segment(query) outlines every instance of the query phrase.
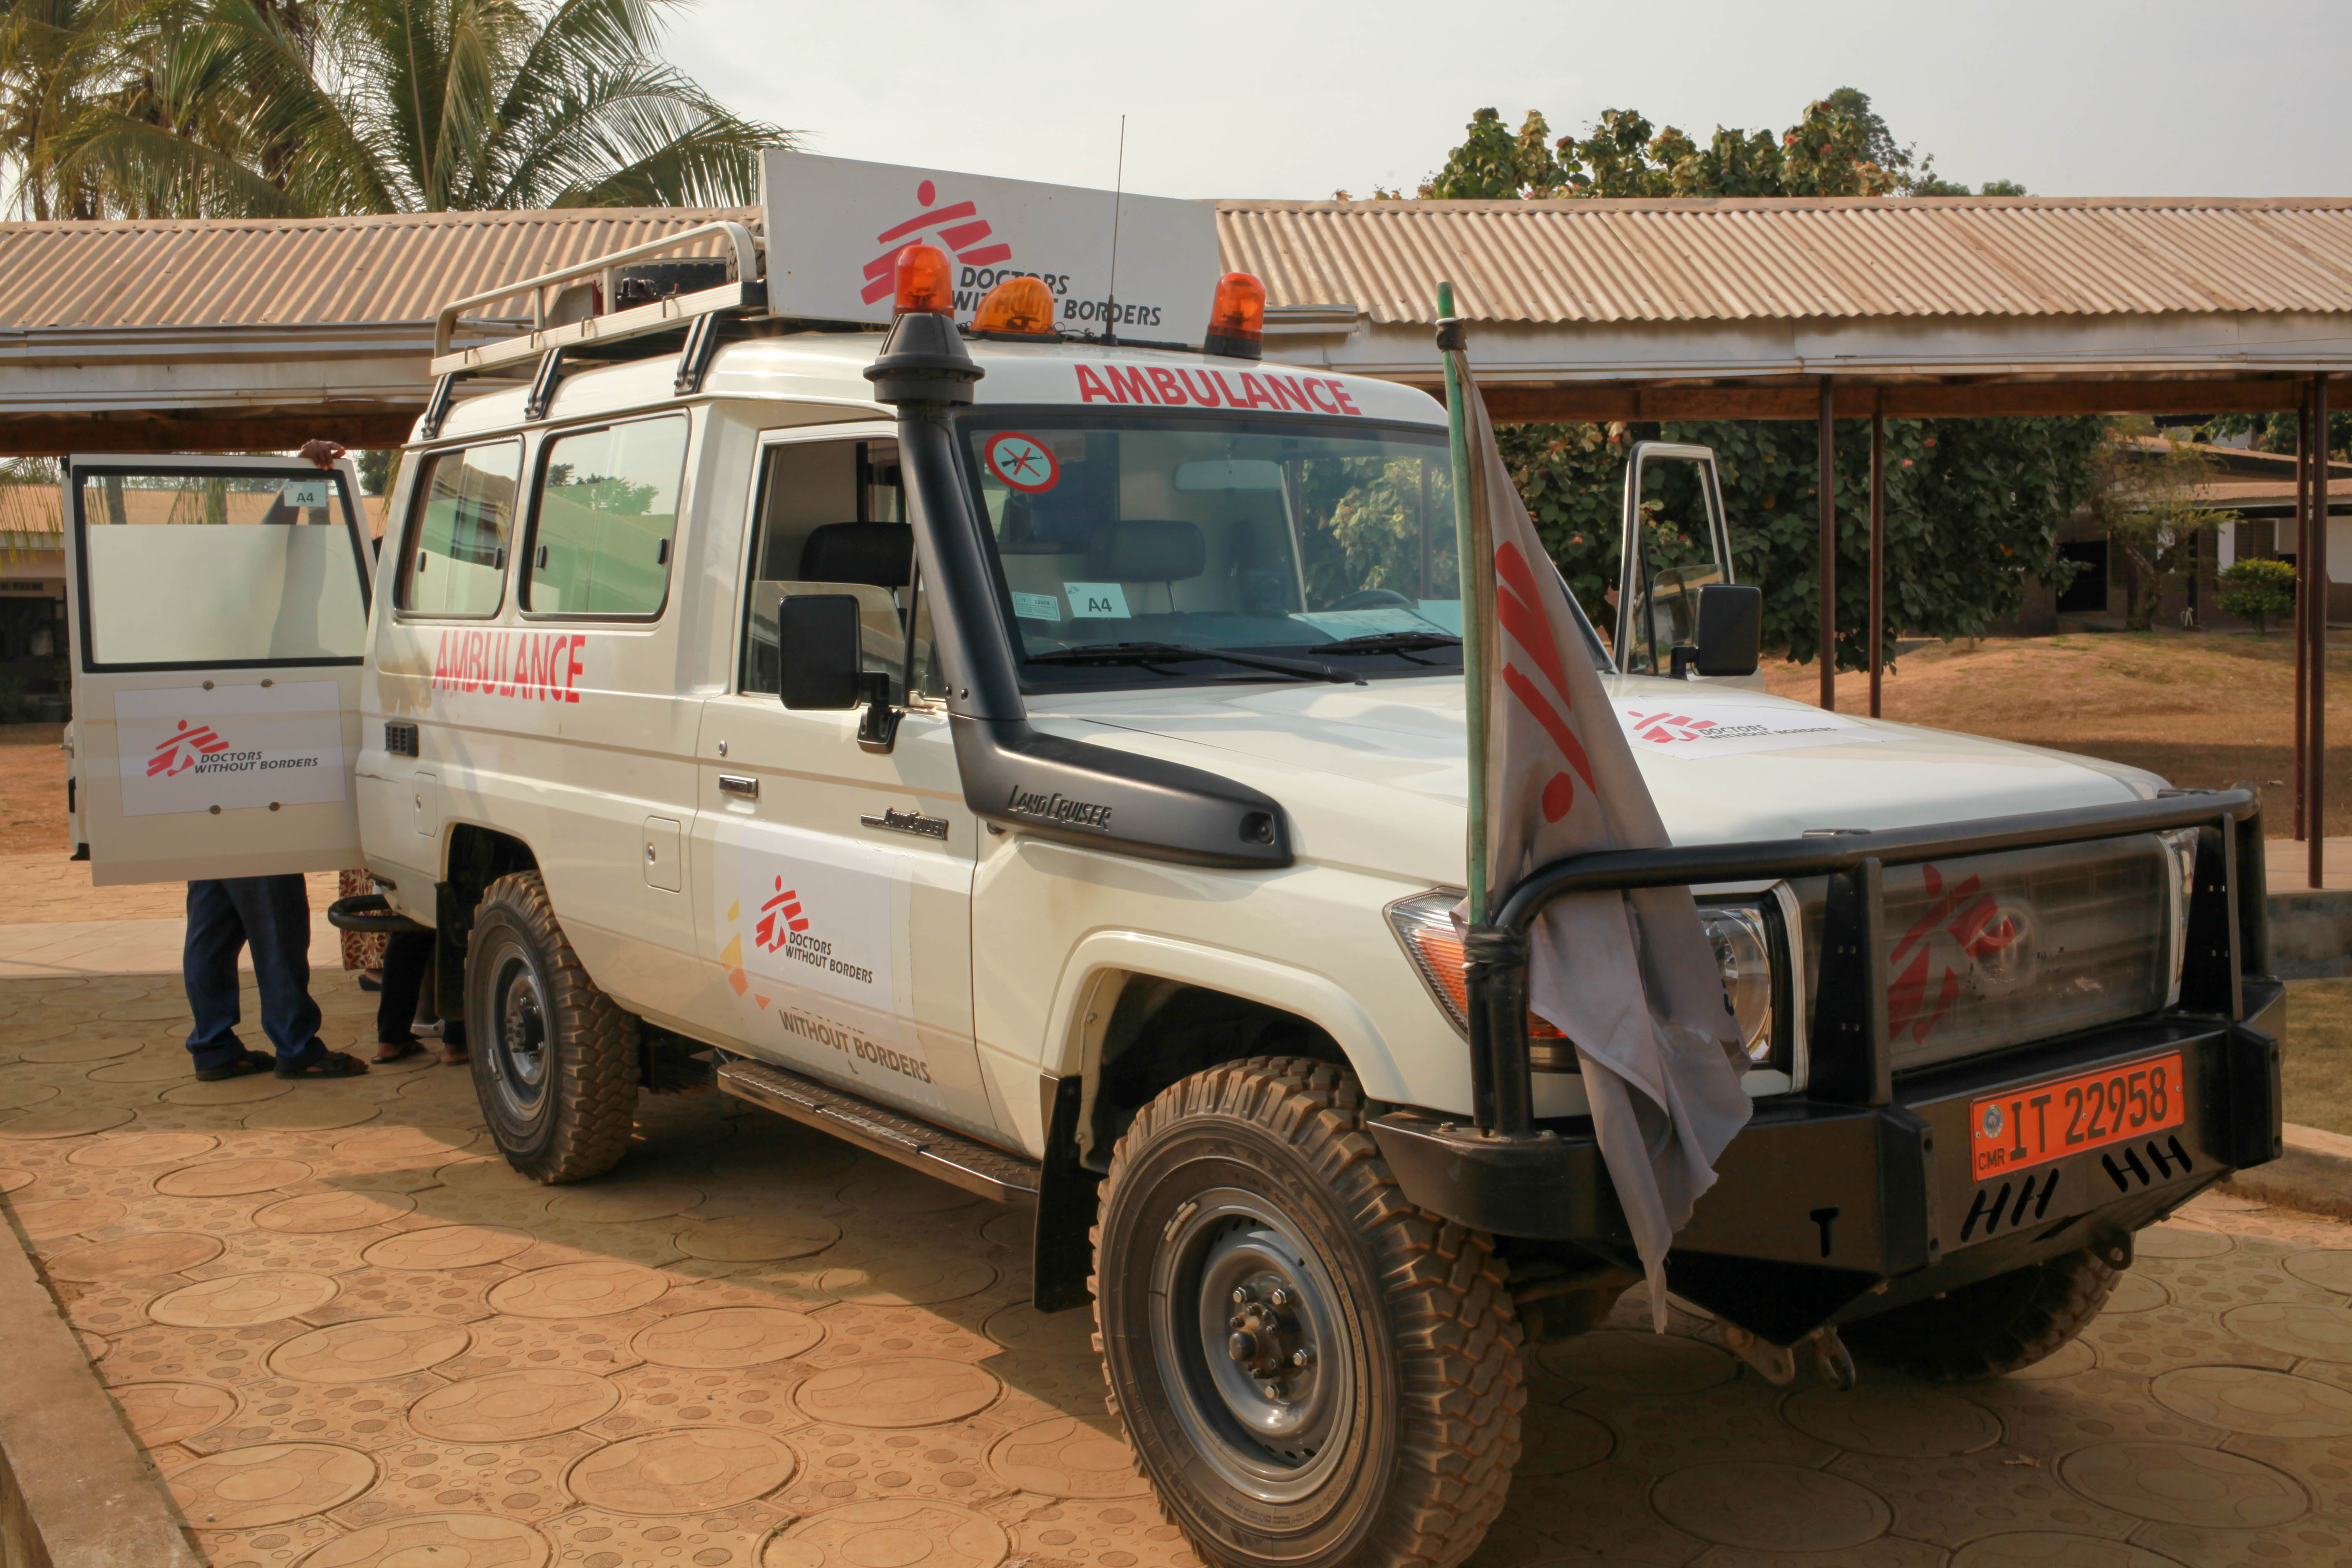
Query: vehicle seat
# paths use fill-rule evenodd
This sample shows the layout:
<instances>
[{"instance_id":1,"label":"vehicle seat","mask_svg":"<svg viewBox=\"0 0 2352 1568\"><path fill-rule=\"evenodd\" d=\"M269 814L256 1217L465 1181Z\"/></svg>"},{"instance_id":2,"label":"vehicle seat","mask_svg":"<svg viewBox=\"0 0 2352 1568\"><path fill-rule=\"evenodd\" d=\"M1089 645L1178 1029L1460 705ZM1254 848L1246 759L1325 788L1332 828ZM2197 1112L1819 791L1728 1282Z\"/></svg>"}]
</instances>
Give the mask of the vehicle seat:
<instances>
[{"instance_id":1,"label":"vehicle seat","mask_svg":"<svg viewBox=\"0 0 2352 1568\"><path fill-rule=\"evenodd\" d=\"M1099 582L1173 584L1202 575L1207 566L1206 538L1198 524L1182 520L1125 520L1097 527L1088 542L1087 568L1092 578Z\"/></svg>"},{"instance_id":2,"label":"vehicle seat","mask_svg":"<svg viewBox=\"0 0 2352 1568\"><path fill-rule=\"evenodd\" d=\"M908 587L912 577L913 535L910 523L880 521L847 521L820 525L807 536L802 551L800 576L805 582L862 584L893 590Z\"/></svg>"}]
</instances>

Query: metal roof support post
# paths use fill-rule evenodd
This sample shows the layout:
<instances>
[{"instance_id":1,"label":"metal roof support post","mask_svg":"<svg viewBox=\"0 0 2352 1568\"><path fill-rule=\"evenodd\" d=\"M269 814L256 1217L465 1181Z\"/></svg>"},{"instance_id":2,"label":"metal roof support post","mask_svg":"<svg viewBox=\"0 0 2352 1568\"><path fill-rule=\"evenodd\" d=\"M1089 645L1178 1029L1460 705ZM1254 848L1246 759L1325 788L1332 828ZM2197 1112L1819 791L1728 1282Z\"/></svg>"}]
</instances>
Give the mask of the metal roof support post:
<instances>
[{"instance_id":1,"label":"metal roof support post","mask_svg":"<svg viewBox=\"0 0 2352 1568\"><path fill-rule=\"evenodd\" d=\"M2304 581L2302 543L2306 529L2309 509L2311 437L2307 395L2299 392L2296 407L2295 498L2292 537L2299 561L2294 587L2293 633L2294 651L2294 749L2292 771L2292 839L2299 842L2305 838L2305 739L2306 735L2304 600ZM2281 552L2288 542L2273 534L2273 551Z\"/></svg>"},{"instance_id":2,"label":"metal roof support post","mask_svg":"<svg viewBox=\"0 0 2352 1568\"><path fill-rule=\"evenodd\" d=\"M1874 394L1871 426L1869 527L1869 717L1881 717L1882 701L1884 599L1884 574L1885 546L1884 479L1885 437L1884 424L1885 394Z\"/></svg>"},{"instance_id":3,"label":"metal roof support post","mask_svg":"<svg viewBox=\"0 0 2352 1568\"><path fill-rule=\"evenodd\" d=\"M2309 640L2306 654L2308 693L2306 702L2306 806L2308 887L2319 889L2324 884L2326 831L2326 666L2328 584L2327 555L2329 479L2327 440L2327 383L2325 372L2313 375L2310 421L2312 435L2308 534L2299 570L2308 605Z\"/></svg>"},{"instance_id":4,"label":"metal roof support post","mask_svg":"<svg viewBox=\"0 0 2352 1568\"><path fill-rule=\"evenodd\" d=\"M1817 487L1820 503L1819 627L1820 682L1820 706L1827 711L1836 709L1836 530L1834 430L1832 382L1827 376L1821 380L1819 394Z\"/></svg>"}]
</instances>

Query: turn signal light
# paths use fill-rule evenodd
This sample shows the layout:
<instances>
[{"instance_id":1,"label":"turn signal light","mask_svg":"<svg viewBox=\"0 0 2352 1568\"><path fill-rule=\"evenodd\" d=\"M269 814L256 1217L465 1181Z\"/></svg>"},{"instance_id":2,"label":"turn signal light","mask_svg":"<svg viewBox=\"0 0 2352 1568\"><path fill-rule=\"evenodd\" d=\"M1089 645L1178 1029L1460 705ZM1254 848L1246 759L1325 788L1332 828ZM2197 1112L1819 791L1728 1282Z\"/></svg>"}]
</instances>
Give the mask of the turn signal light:
<instances>
[{"instance_id":1,"label":"turn signal light","mask_svg":"<svg viewBox=\"0 0 2352 1568\"><path fill-rule=\"evenodd\" d=\"M1453 923L1452 911L1460 896L1450 892L1430 894L1400 901L1389 909L1389 918L1414 968L1453 1026L1466 1037L1468 1031L1468 994L1465 942ZM1558 1028L1529 1011L1527 1024L1531 1042L1562 1042L1567 1038Z\"/></svg>"},{"instance_id":2,"label":"turn signal light","mask_svg":"<svg viewBox=\"0 0 2352 1568\"><path fill-rule=\"evenodd\" d=\"M1202 349L1207 353L1255 360L1261 358L1265 300L1264 285L1255 277L1244 272L1224 274L1216 286Z\"/></svg>"},{"instance_id":3,"label":"turn signal light","mask_svg":"<svg viewBox=\"0 0 2352 1568\"><path fill-rule=\"evenodd\" d=\"M1039 278L1024 276L1008 279L997 284L982 300L972 324L974 331L982 334L1059 341L1055 325L1055 302L1050 288Z\"/></svg>"},{"instance_id":4,"label":"turn signal light","mask_svg":"<svg viewBox=\"0 0 2352 1568\"><path fill-rule=\"evenodd\" d=\"M953 313L953 299L950 264L945 254L936 247L912 243L902 249L896 258L894 315Z\"/></svg>"}]
</instances>

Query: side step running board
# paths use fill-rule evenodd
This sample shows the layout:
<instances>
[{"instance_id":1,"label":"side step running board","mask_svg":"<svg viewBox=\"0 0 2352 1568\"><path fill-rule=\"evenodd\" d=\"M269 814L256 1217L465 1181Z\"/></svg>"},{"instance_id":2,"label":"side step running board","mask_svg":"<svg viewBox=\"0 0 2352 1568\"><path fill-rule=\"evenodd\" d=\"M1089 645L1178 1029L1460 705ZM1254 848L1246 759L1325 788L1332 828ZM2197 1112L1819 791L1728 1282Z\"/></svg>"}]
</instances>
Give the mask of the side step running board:
<instances>
[{"instance_id":1,"label":"side step running board","mask_svg":"<svg viewBox=\"0 0 2352 1568\"><path fill-rule=\"evenodd\" d=\"M1003 1203L1035 1202L1040 1185L1040 1165L1026 1159L884 1108L871 1100L782 1068L740 1058L722 1057L716 1071L717 1087L727 1093L808 1125L982 1196Z\"/></svg>"}]
</instances>

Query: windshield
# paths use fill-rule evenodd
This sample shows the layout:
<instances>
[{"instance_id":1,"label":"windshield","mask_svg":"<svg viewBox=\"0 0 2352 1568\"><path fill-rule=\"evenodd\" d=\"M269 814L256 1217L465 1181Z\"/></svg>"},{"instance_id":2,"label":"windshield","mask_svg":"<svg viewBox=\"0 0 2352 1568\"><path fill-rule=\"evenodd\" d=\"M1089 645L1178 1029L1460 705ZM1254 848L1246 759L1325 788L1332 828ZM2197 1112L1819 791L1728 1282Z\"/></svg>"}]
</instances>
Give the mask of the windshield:
<instances>
[{"instance_id":1,"label":"windshield","mask_svg":"<svg viewBox=\"0 0 2352 1568\"><path fill-rule=\"evenodd\" d=\"M1227 417L1112 416L1088 410L997 410L965 416L960 426L1019 633L1026 684L1047 686L1233 679L1314 679L1313 669L1337 669L1347 678L1459 670L1460 608L1450 461L1443 430ZM1220 651L1306 661L1301 671L1218 657Z\"/></svg>"}]
</instances>

